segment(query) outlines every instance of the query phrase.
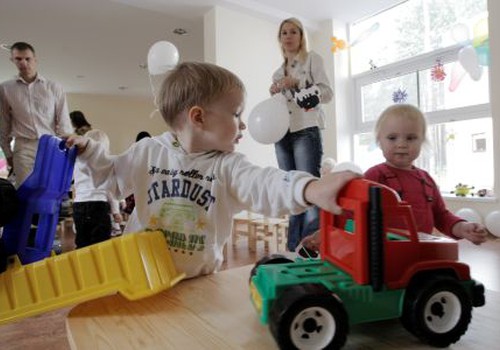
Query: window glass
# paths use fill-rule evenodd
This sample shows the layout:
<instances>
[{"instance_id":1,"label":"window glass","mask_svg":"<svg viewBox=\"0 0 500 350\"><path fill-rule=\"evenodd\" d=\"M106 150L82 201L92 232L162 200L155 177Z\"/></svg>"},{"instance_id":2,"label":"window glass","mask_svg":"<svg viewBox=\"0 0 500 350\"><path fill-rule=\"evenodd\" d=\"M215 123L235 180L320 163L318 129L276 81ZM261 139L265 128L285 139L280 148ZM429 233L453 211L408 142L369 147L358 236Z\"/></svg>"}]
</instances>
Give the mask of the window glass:
<instances>
[{"instance_id":1,"label":"window glass","mask_svg":"<svg viewBox=\"0 0 500 350\"><path fill-rule=\"evenodd\" d=\"M493 157L492 121L490 117L432 125L428 130L429 146L424 149L415 165L428 171L440 186L441 191L445 193L453 191L458 183L474 187L474 192L480 189L492 189L494 178Z\"/></svg>"},{"instance_id":2,"label":"window glass","mask_svg":"<svg viewBox=\"0 0 500 350\"><path fill-rule=\"evenodd\" d=\"M479 79L475 80L464 70L459 62L455 61L448 64L444 64L442 70L445 74L444 79L440 81L433 80L433 68L420 71L419 74L420 98L420 107L423 112L428 112L468 106L480 104L489 103L489 73L488 66L480 66L481 73Z\"/></svg>"},{"instance_id":3,"label":"window glass","mask_svg":"<svg viewBox=\"0 0 500 350\"><path fill-rule=\"evenodd\" d=\"M411 104L418 105L417 75L413 73L363 86L361 89L362 109L363 122L376 121L378 117L384 109L393 104L402 102Z\"/></svg>"},{"instance_id":4,"label":"window glass","mask_svg":"<svg viewBox=\"0 0 500 350\"><path fill-rule=\"evenodd\" d=\"M491 117L445 123L435 124L428 127L428 142L423 146L420 156L415 163L416 166L426 170L439 185L442 192L451 194L455 187L459 183L473 187L475 192L480 189L492 189L493 183L493 149L492 122ZM354 153L355 161L365 171L370 167L385 161L381 151L375 141L374 132L357 134L354 138L355 142Z\"/></svg>"},{"instance_id":5,"label":"window glass","mask_svg":"<svg viewBox=\"0 0 500 350\"><path fill-rule=\"evenodd\" d=\"M376 142L374 132L368 132L366 133L361 133L354 135L354 162L361 167L362 170L365 171L372 166L381 163L385 161L381 151Z\"/></svg>"},{"instance_id":6,"label":"window glass","mask_svg":"<svg viewBox=\"0 0 500 350\"><path fill-rule=\"evenodd\" d=\"M386 107L395 103L406 103L416 105L425 113L428 124L428 144L423 147L421 154L415 165L429 172L443 191L451 193L459 183L479 189L493 189L494 166L491 111L490 113L489 74L488 20L487 0L408 0L388 10L354 24L350 28L351 71L355 85L356 116L353 125L354 159L364 170L385 160L375 141L372 130L375 122ZM482 171L477 171L479 165Z\"/></svg>"},{"instance_id":7,"label":"window glass","mask_svg":"<svg viewBox=\"0 0 500 350\"><path fill-rule=\"evenodd\" d=\"M356 74L366 71L374 67L378 67L418 55L457 44L466 44L476 37L478 24L484 19L487 8L487 0L409 0L399 5L350 26L351 73Z\"/></svg>"}]
</instances>

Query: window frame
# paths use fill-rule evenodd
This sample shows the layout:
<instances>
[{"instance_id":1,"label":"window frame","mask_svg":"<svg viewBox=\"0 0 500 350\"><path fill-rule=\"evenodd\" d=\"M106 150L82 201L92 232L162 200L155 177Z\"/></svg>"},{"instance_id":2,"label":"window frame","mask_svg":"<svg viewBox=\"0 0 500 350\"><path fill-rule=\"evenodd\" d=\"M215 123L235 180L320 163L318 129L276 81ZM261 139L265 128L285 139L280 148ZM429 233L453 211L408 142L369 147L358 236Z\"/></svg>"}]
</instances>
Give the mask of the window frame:
<instances>
[{"instance_id":1,"label":"window frame","mask_svg":"<svg viewBox=\"0 0 500 350\"><path fill-rule=\"evenodd\" d=\"M419 71L431 69L437 59L444 64L457 61L458 52L465 46L458 44L450 47L440 49L399 61L368 71L352 76L352 89L354 105L354 118L352 118L350 123L351 127L350 144L351 153L354 158L356 151L355 136L364 133L373 133L376 121L377 120L363 121L362 106L362 88L367 85L398 77L407 74L419 74ZM490 98L490 102L467 106L435 111L425 112L426 119L428 128L437 124L485 118L492 119L493 133L494 129L491 107L491 79L489 84ZM496 201L496 193L493 199L490 197L472 198L476 201L481 202ZM454 196L444 189L441 192L444 197L454 199ZM493 179L492 189L495 188L496 175L493 173ZM417 99L420 105L420 95ZM493 172L495 171L495 166L493 166ZM465 198L466 201L471 198Z\"/></svg>"},{"instance_id":2,"label":"window frame","mask_svg":"<svg viewBox=\"0 0 500 350\"><path fill-rule=\"evenodd\" d=\"M355 117L353 123L352 136L362 133L372 132L376 121L363 121L362 106L362 87L368 85L412 73L418 74L418 71L430 69L438 59L444 64L452 62L457 60L458 53L464 46L458 44L450 47L440 49L396 62L368 71L352 76L354 92ZM464 120L468 120L480 118L491 117L491 112L490 103L480 104L443 110L429 112L425 112L428 126L443 123Z\"/></svg>"}]
</instances>

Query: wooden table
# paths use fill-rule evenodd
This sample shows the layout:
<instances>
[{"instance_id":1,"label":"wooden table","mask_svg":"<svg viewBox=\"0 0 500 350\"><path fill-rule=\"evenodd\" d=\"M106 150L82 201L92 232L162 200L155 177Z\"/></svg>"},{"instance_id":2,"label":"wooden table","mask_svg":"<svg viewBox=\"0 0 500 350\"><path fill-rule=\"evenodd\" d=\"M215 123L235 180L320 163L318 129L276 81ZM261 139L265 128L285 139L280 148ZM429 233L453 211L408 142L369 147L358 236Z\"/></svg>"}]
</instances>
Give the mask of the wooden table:
<instances>
[{"instance_id":1,"label":"wooden table","mask_svg":"<svg viewBox=\"0 0 500 350\"><path fill-rule=\"evenodd\" d=\"M266 326L260 324L249 297L248 280L251 266L245 266L204 277L183 281L171 289L151 297L136 301L129 301L118 295L109 296L80 304L70 311L66 323L68 338L72 349L187 349L277 349L274 339ZM344 349L432 349L422 344L402 327L397 320L353 326ZM494 349L499 347L500 339L500 292L487 291L487 299L486 306L474 309L472 321L467 332L457 344L453 345L448 349Z\"/></svg>"}]
</instances>

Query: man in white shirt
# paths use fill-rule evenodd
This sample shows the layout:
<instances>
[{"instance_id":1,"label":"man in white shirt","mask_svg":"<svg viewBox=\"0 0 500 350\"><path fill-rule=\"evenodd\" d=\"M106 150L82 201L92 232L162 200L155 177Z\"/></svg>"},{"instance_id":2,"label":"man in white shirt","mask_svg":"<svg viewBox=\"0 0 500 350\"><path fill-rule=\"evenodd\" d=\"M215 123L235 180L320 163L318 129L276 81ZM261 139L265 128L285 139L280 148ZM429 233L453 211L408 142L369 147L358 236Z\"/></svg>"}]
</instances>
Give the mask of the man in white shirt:
<instances>
[{"instance_id":1,"label":"man in white shirt","mask_svg":"<svg viewBox=\"0 0 500 350\"><path fill-rule=\"evenodd\" d=\"M30 44L23 42L17 42L11 46L11 61L16 65L19 74L16 78L0 84L0 145L7 159L8 164L15 172L17 188L26 179L33 169L39 139L42 135L47 134L62 136L72 134L72 129L65 94L61 86L42 77L37 71L37 60L34 49ZM11 139L15 140L13 150L11 146Z\"/></svg>"}]
</instances>

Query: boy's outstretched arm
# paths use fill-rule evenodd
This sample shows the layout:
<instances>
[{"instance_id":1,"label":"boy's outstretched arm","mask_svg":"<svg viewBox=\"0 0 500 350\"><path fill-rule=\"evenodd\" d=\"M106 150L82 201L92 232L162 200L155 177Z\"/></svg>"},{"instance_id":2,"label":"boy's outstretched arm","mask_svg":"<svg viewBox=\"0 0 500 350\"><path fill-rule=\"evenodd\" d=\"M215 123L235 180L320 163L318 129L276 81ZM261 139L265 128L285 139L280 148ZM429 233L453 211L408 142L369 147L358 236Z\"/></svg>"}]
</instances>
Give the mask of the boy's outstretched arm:
<instances>
[{"instance_id":1,"label":"boy's outstretched arm","mask_svg":"<svg viewBox=\"0 0 500 350\"><path fill-rule=\"evenodd\" d=\"M338 215L341 214L341 209L337 203L337 196L339 192L344 186L346 183L355 178L362 177L358 174L348 170L346 171L334 172L323 175L320 179L309 182L304 189L304 199L308 202L314 204L323 209Z\"/></svg>"},{"instance_id":2,"label":"boy's outstretched arm","mask_svg":"<svg viewBox=\"0 0 500 350\"><path fill-rule=\"evenodd\" d=\"M84 136L74 135L70 135L66 140L66 146L69 148L73 147L71 146L76 146L78 151L78 155L84 152L88 144L89 140L90 139Z\"/></svg>"}]
</instances>

